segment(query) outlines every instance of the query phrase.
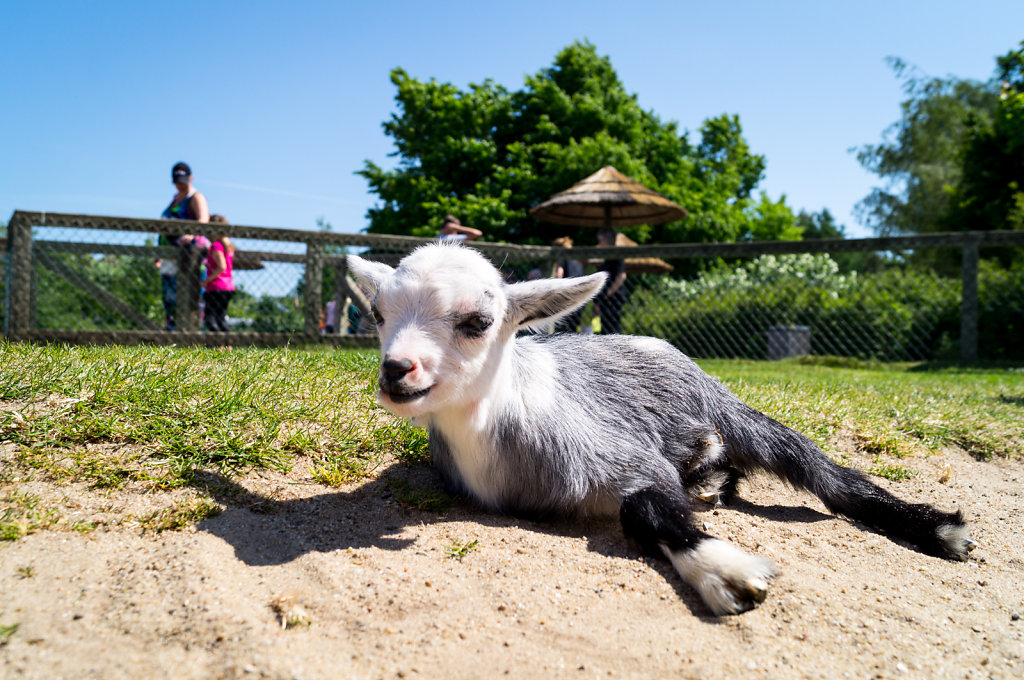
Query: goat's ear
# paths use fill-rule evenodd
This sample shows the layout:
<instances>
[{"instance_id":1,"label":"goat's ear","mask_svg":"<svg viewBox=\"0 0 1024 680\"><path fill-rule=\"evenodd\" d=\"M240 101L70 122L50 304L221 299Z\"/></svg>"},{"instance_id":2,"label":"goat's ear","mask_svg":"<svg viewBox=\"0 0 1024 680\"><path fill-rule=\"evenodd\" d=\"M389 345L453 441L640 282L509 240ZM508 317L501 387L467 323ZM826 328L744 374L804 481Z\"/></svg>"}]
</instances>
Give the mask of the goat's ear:
<instances>
[{"instance_id":1,"label":"goat's ear","mask_svg":"<svg viewBox=\"0 0 1024 680\"><path fill-rule=\"evenodd\" d=\"M354 255L346 255L346 261L347 267L356 277L360 281L376 290L380 288L382 283L394 273L394 269L391 267L382 263L367 260Z\"/></svg>"},{"instance_id":2,"label":"goat's ear","mask_svg":"<svg viewBox=\"0 0 1024 680\"><path fill-rule=\"evenodd\" d=\"M606 274L602 272L584 277L557 279L543 279L512 284L505 289L509 304L507 318L509 324L517 328L540 329L577 309L599 292L606 280Z\"/></svg>"}]
</instances>

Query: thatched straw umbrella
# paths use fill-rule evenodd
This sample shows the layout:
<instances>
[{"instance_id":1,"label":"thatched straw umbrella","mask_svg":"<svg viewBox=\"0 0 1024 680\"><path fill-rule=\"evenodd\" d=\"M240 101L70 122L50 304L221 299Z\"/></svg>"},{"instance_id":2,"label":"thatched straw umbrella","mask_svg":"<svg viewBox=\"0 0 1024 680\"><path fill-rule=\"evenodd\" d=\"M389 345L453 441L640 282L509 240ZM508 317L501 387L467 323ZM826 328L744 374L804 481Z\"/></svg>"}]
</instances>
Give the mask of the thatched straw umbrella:
<instances>
[{"instance_id":1,"label":"thatched straw umbrella","mask_svg":"<svg viewBox=\"0 0 1024 680\"><path fill-rule=\"evenodd\" d=\"M638 257L624 259L627 274L634 274L651 273L654 274L664 274L673 271L674 267L663 259L652 257ZM615 246L620 247L624 247L637 246L637 243L625 235L620 233L616 233ZM599 266L602 261L600 258L593 258L588 261L588 265Z\"/></svg>"},{"instance_id":2,"label":"thatched straw umbrella","mask_svg":"<svg viewBox=\"0 0 1024 680\"><path fill-rule=\"evenodd\" d=\"M625 258L625 265L627 273L632 274L647 273L664 274L672 271L674 267L663 259L652 257L639 257L637 258ZM616 246L637 246L637 243L623 234L617 232L615 243Z\"/></svg>"},{"instance_id":3,"label":"thatched straw umbrella","mask_svg":"<svg viewBox=\"0 0 1024 680\"><path fill-rule=\"evenodd\" d=\"M685 210L664 196L629 178L611 166L605 167L530 209L529 214L539 221L578 226L605 228L646 224L657 224L680 219L686 215Z\"/></svg>"},{"instance_id":4,"label":"thatched straw umbrella","mask_svg":"<svg viewBox=\"0 0 1024 680\"><path fill-rule=\"evenodd\" d=\"M645 224L656 224L680 219L686 215L685 209L658 193L631 179L610 165L605 167L529 210L530 215L538 220L561 224L611 229L615 227ZM645 257L625 259L627 273L666 273L674 269L670 264L658 258ZM619 232L615 234L615 246L635 246L638 244Z\"/></svg>"}]
</instances>

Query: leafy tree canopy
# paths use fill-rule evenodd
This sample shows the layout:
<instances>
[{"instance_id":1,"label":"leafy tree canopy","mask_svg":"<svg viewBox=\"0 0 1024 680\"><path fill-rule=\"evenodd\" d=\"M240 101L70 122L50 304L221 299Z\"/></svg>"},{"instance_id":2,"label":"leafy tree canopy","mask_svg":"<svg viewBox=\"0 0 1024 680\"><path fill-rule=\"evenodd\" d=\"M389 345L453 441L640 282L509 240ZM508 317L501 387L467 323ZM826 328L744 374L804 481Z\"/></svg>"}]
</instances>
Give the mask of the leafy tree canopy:
<instances>
[{"instance_id":1,"label":"leafy tree canopy","mask_svg":"<svg viewBox=\"0 0 1024 680\"><path fill-rule=\"evenodd\" d=\"M803 239L823 239L846 238L845 227L837 223L831 212L826 208L819 213L811 213L801 210L797 217L797 222L802 230Z\"/></svg>"},{"instance_id":2,"label":"leafy tree canopy","mask_svg":"<svg viewBox=\"0 0 1024 680\"><path fill-rule=\"evenodd\" d=\"M997 59L996 79L1000 84L992 115L973 117L970 121L963 157L961 182L953 196L952 224L975 230L1024 229L1024 40L1018 48Z\"/></svg>"},{"instance_id":3,"label":"leafy tree canopy","mask_svg":"<svg viewBox=\"0 0 1024 680\"><path fill-rule=\"evenodd\" d=\"M638 105L636 96L626 92L608 58L599 56L593 44L578 41L560 52L552 66L526 78L523 89L511 92L489 80L463 91L447 83L419 81L400 68L392 72L399 112L382 125L396 145L397 167L387 170L368 160L360 172L380 201L368 211L368 232L434 236L447 213L484 231L486 240L541 244L568 233L583 243L593 243L595 231L535 222L527 209L609 164L634 179L666 195L687 209L688 217L670 224L636 227L628 230L637 241L733 241L743 239L799 238L800 230L784 197L772 202L764 193L753 195L765 172L765 159L749 150L737 115L723 115L708 119L700 126L700 143L692 144L673 122L664 122Z\"/></svg>"},{"instance_id":4,"label":"leafy tree canopy","mask_svg":"<svg viewBox=\"0 0 1024 680\"><path fill-rule=\"evenodd\" d=\"M998 90L994 81L982 82L952 78L943 79L923 76L901 60L892 58L888 62L902 81L907 98L901 105L901 118L884 132L882 144L862 146L856 156L865 168L887 181L884 187L874 189L858 206L859 217L879 234L922 233L979 228L973 223L956 217L958 206L971 202L971 197L961 193L970 186L965 181L965 154L970 143L981 144L982 130L990 130L999 104Z\"/></svg>"},{"instance_id":5,"label":"leafy tree canopy","mask_svg":"<svg viewBox=\"0 0 1024 680\"><path fill-rule=\"evenodd\" d=\"M837 223L831 212L826 208L819 213L809 213L802 210L797 217L797 225L802 231L803 240L824 239L842 239L848 237L844 226ZM883 257L880 253L870 251L833 252L829 255L843 273L854 271L863 272L873 272L884 268L888 265L899 264L898 260Z\"/></svg>"}]
</instances>

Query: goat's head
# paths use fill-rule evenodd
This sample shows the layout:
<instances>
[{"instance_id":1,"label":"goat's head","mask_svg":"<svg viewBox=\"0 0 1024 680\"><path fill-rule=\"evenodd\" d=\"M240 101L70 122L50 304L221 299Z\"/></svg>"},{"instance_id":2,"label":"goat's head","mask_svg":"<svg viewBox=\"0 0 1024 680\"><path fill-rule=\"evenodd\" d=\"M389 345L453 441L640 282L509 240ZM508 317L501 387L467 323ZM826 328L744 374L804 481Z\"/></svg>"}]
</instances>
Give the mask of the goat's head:
<instances>
[{"instance_id":1,"label":"goat's head","mask_svg":"<svg viewBox=\"0 0 1024 680\"><path fill-rule=\"evenodd\" d=\"M597 293L603 283L605 274L571 279L546 279L506 285L499 271L476 250L451 243L423 245L401 261L398 268L348 255L348 266L358 279L375 291L371 308L380 338L382 357L379 382L381 404L398 416L415 417L480 399L489 387L509 343L521 328L541 328L577 308Z\"/></svg>"}]
</instances>

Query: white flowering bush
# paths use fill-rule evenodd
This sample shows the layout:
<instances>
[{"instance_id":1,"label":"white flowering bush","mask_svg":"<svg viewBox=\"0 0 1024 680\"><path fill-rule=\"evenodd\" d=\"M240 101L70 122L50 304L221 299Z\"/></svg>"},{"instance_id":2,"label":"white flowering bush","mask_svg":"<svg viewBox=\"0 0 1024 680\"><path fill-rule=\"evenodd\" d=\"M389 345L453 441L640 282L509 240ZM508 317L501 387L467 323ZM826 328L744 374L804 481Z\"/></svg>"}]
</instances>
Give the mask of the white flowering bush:
<instances>
[{"instance_id":1,"label":"white flowering bush","mask_svg":"<svg viewBox=\"0 0 1024 680\"><path fill-rule=\"evenodd\" d=\"M784 282L802 283L831 291L837 295L847 290L856 281L857 273L841 274L837 264L828 254L797 254L793 255L765 255L738 265L719 264L695 280L665 280L666 292L680 299L696 299L723 291L734 294Z\"/></svg>"},{"instance_id":2,"label":"white flowering bush","mask_svg":"<svg viewBox=\"0 0 1024 680\"><path fill-rule=\"evenodd\" d=\"M938 276L935 272L894 268L871 274L841 273L835 261L826 254L767 255L736 264L720 263L694 280L674 280L664 277L633 281L639 284L628 302L623 320L626 332L663 337L689 354L700 357L737 357L762 358L766 355L767 333L772 327L805 326L811 329L811 353L895 360L934 359L940 348L949 353L959 325L959 281Z\"/></svg>"}]
</instances>

